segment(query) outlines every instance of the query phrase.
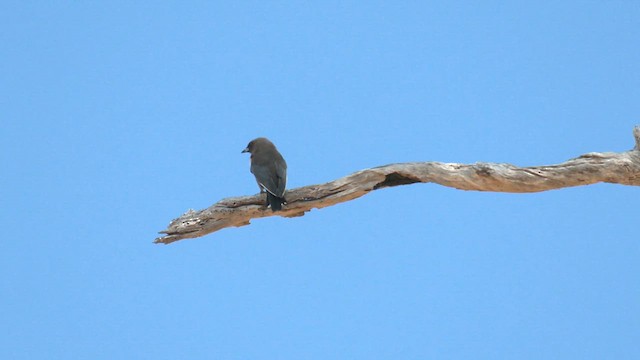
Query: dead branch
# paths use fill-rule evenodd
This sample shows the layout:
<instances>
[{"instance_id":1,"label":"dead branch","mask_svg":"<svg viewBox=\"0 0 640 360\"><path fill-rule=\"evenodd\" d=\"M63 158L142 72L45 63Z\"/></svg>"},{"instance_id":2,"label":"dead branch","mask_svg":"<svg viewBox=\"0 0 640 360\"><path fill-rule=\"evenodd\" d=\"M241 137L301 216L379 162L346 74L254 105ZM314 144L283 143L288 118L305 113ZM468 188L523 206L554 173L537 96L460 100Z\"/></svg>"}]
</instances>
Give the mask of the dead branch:
<instances>
[{"instance_id":1,"label":"dead branch","mask_svg":"<svg viewBox=\"0 0 640 360\"><path fill-rule=\"evenodd\" d=\"M432 162L404 163L393 164L362 170L345 177L323 184L306 186L286 191L287 203L280 212L273 212L265 207L264 194L223 199L206 209L198 211L190 210L170 223L167 229L161 232L166 235L157 238L154 242L167 244L183 239L199 237L229 227L236 227L248 225L251 219L273 216L294 217L300 216L314 208L318 209L355 199L377 189L415 183L434 183L462 190L488 191L516 193L529 193L569 187L593 184L602 182L635 186L640 186L640 126L636 126L633 132L636 144L633 150L620 153L589 153L556 165L525 167L521 168L510 164L500 163L487 163L465 164Z\"/></svg>"}]
</instances>

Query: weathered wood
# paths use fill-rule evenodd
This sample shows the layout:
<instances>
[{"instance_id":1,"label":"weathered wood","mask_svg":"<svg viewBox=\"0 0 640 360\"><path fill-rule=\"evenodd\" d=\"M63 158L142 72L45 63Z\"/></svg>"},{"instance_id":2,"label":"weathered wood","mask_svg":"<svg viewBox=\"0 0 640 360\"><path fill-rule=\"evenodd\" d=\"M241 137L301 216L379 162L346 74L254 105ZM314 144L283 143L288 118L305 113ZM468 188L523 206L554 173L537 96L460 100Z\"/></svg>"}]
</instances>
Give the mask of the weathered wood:
<instances>
[{"instance_id":1,"label":"weathered wood","mask_svg":"<svg viewBox=\"0 0 640 360\"><path fill-rule=\"evenodd\" d=\"M380 188L418 183L434 183L462 190L488 191L516 193L528 193L605 182L625 185L640 186L640 127L635 127L633 132L636 144L634 149L626 152L589 153L556 165L538 166L521 168L510 164L500 163L483 163L469 164L426 162L392 164L363 170L325 184L313 185L287 190L286 195L287 203L280 212L273 212L265 207L264 194L223 199L206 209L199 211L190 210L170 223L167 229L161 232L166 235L157 238L154 242L166 244L183 239L199 237L229 227L236 227L248 225L251 219L273 216L293 217L300 216L314 208L318 209L355 199Z\"/></svg>"}]
</instances>

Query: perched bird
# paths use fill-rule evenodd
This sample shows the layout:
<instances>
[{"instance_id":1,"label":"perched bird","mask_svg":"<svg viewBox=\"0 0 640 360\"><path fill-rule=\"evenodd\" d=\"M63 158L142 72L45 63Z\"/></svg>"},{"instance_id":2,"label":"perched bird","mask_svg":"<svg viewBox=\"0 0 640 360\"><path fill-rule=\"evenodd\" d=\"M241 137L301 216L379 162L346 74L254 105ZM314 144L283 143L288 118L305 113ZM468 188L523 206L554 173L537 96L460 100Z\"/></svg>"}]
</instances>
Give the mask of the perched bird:
<instances>
[{"instance_id":1,"label":"perched bird","mask_svg":"<svg viewBox=\"0 0 640 360\"><path fill-rule=\"evenodd\" d=\"M263 137L252 140L241 153L251 152L251 165L250 170L254 175L261 191L266 191L267 195L267 206L271 206L272 211L280 211L285 200L284 196L287 178L287 164L272 142L266 138Z\"/></svg>"}]
</instances>

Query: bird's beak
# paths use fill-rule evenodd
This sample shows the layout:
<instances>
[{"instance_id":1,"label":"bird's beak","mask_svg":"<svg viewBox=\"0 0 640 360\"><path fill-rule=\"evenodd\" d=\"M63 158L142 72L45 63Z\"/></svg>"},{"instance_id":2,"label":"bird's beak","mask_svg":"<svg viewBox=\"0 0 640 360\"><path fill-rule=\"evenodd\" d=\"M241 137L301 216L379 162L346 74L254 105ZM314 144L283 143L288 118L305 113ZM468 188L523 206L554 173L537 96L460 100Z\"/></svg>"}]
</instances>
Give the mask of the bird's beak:
<instances>
[{"instance_id":1,"label":"bird's beak","mask_svg":"<svg viewBox=\"0 0 640 360\"><path fill-rule=\"evenodd\" d=\"M248 146L246 149L245 147L244 151L243 149L241 153L245 153L249 152Z\"/></svg>"}]
</instances>

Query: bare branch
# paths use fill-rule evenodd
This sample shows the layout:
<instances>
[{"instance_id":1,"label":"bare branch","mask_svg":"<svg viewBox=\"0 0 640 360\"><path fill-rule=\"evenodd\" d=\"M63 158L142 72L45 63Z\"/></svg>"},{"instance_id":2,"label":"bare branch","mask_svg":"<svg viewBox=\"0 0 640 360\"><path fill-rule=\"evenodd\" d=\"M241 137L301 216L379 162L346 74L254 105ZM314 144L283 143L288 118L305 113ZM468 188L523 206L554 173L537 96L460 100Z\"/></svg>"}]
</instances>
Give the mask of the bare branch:
<instances>
[{"instance_id":1,"label":"bare branch","mask_svg":"<svg viewBox=\"0 0 640 360\"><path fill-rule=\"evenodd\" d=\"M245 196L224 199L206 209L199 211L190 210L170 223L167 230L160 232L166 235L156 239L154 243L162 243L166 244L183 239L199 237L229 227L236 227L248 225L251 219L273 216L293 217L300 216L314 208L322 208L355 199L377 189L415 183L434 183L462 190L488 191L516 193L530 193L603 182L635 186L640 186L640 127L635 127L633 132L636 144L633 150L620 153L589 153L556 165L526 167L522 168L504 163L486 163L466 164L431 162L407 163L393 164L359 171L348 176L323 184L306 186L287 191L286 196L287 202L282 211L274 212L264 206L265 202L264 195Z\"/></svg>"}]
</instances>

